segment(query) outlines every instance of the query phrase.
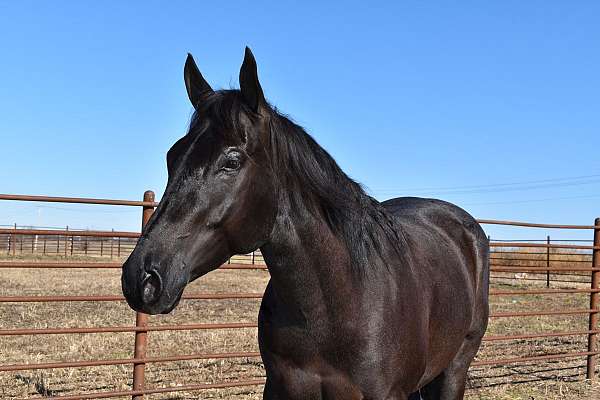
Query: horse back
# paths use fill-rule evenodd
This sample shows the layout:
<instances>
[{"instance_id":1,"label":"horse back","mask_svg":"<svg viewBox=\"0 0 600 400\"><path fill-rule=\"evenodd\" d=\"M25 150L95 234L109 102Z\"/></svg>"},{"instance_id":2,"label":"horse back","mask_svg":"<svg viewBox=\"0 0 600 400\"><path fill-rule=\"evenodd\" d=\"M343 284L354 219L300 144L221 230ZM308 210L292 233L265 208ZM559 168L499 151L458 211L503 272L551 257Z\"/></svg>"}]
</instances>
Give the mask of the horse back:
<instances>
[{"instance_id":1,"label":"horse back","mask_svg":"<svg viewBox=\"0 0 600 400\"><path fill-rule=\"evenodd\" d=\"M487 245L487 238L483 230L474 218L464 210L453 204L441 200L415 197L400 197L387 200L381 203L385 207L387 211L394 215L399 221L403 225L414 227L420 226L425 227L434 227L445 230L451 237L454 234L462 234L463 229L473 234L476 240L483 242Z\"/></svg>"},{"instance_id":2,"label":"horse back","mask_svg":"<svg viewBox=\"0 0 600 400\"><path fill-rule=\"evenodd\" d=\"M482 228L472 216L457 206L441 200L412 197L402 197L388 200L382 203L386 210L393 215L404 240L403 246L408 254L411 266L411 272L417 275L421 275L422 289L426 295L436 295L427 286L444 287L454 295L461 294L466 297L487 295L489 245L488 240ZM469 285L468 292L459 283L465 279ZM480 292L485 288L485 293Z\"/></svg>"},{"instance_id":3,"label":"horse back","mask_svg":"<svg viewBox=\"0 0 600 400\"><path fill-rule=\"evenodd\" d=\"M406 241L405 245L410 254L421 250L431 255L426 259L412 259L416 264L431 264L431 261L442 261L435 258L441 252L446 255L445 259L451 261L462 261L465 266L474 271L482 267L479 262L479 258L486 256L489 245L488 240L482 228L471 215L456 205L441 200L413 197L402 197L388 200L381 203L384 207L394 218L398 225L398 229ZM456 255L462 260L453 260Z\"/></svg>"}]
</instances>

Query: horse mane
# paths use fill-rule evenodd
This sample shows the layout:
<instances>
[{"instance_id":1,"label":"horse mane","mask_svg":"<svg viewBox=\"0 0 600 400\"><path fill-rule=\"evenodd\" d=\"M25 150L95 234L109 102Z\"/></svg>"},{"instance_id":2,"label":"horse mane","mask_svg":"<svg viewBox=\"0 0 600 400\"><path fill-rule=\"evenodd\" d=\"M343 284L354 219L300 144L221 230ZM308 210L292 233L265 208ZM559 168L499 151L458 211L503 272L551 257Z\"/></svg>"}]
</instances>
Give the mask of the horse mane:
<instances>
[{"instance_id":1,"label":"horse mane","mask_svg":"<svg viewBox=\"0 0 600 400\"><path fill-rule=\"evenodd\" d=\"M291 207L303 207L311 212L322 216L333 233L342 240L351 257L353 266L358 272L362 272L379 257L383 259L382 250L386 248L385 243L390 243L401 258L403 253L401 244L404 238L394 217L375 199L366 194L362 186L343 172L331 155L316 142L305 130L275 108L267 104L267 109L270 116L270 144L272 168L280 188L280 194L288 197ZM239 128L241 112L253 120L256 116L244 102L239 90L219 90L207 99L202 108L195 112L190 125L190 133L199 125L202 115L209 115L212 121L226 127L228 131L236 135L244 135ZM243 143L248 138L242 137Z\"/></svg>"},{"instance_id":2,"label":"horse mane","mask_svg":"<svg viewBox=\"0 0 600 400\"><path fill-rule=\"evenodd\" d=\"M292 207L297 207L302 203L307 209L321 214L334 234L342 240L351 257L354 268L361 272L375 262L377 257L384 259L382 252L386 243L390 243L399 256L403 257L402 245L404 237L395 219L378 201L367 194L362 186L347 175L339 166L332 156L316 142L312 136L276 109L271 107L271 132L270 136L271 156L274 172L283 190L283 195L287 196Z\"/></svg>"}]
</instances>

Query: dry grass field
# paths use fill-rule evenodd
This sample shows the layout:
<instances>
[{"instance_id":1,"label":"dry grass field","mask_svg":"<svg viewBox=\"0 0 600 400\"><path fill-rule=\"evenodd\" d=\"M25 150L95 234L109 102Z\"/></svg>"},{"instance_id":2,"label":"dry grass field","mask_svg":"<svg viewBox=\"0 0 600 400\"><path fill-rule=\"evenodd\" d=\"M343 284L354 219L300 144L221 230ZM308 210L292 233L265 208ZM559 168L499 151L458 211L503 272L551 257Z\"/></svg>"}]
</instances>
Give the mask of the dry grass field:
<instances>
[{"instance_id":1,"label":"dry grass field","mask_svg":"<svg viewBox=\"0 0 600 400\"><path fill-rule=\"evenodd\" d=\"M475 367L470 370L468 399L600 399L600 388L585 381L585 359L581 357L554 361ZM0 336L0 359L3 365L21 363L123 358L133 357L134 333L128 332L85 334L26 336ZM0 399L12 399L39 396L57 396L99 391L131 389L131 365L0 372ZM124 302L64 302L60 303L0 303L0 329L18 328L117 326L133 326L135 315ZM120 270L0 269L0 296L33 295L101 295L120 294ZM163 387L261 378L265 374L258 359L204 360L148 364L146 378L147 387ZM148 356L244 351L257 351L256 329L231 329L225 330L149 332ZM185 300L171 315L151 317L151 325L205 322L255 322L260 299L242 300ZM572 336L504 342L485 342L477 359L508 358L586 350L586 336ZM488 334L493 335L576 330L587 330L587 315L491 319ZM191 284L186 293L212 292L262 292L269 276L265 271L218 270ZM558 295L496 296L491 299L493 312L507 311L550 310L560 308L589 308L589 298L585 293ZM261 399L261 386L187 392L146 396L153 399ZM491 286L498 289L540 287L546 282L515 279L513 273L496 275ZM585 287L585 284L553 282L553 287ZM30 255L10 259L31 259ZM80 256L65 260L82 260ZM65 261L60 256L51 259Z\"/></svg>"}]
</instances>

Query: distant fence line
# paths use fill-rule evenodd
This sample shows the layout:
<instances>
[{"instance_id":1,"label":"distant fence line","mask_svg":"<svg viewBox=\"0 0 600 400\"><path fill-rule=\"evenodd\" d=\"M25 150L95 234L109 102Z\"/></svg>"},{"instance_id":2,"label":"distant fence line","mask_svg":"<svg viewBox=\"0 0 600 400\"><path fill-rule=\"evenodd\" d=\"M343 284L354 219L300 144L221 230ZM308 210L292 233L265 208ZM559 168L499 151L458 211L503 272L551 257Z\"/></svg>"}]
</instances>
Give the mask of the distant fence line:
<instances>
[{"instance_id":1,"label":"distant fence line","mask_svg":"<svg viewBox=\"0 0 600 400\"><path fill-rule=\"evenodd\" d=\"M12 224L14 225L0 225L0 229L5 228L13 229L14 233L0 233L0 255L24 256L29 255L76 257L97 257L115 259L126 257L134 250L138 238L117 236L111 237L101 237L89 235L93 231L80 229L72 231L67 225L64 229L56 227L43 227ZM499 247L492 251L491 260L497 267L522 267L526 266L547 267L544 274L526 273L517 273L519 278L524 281L545 281L548 288L552 282L563 283L590 283L590 275L585 272L569 271L571 272L551 271L550 267L564 267L571 263L591 263L592 254L581 251L550 247L556 244L560 245L566 243L592 243L594 240L584 240L552 239L549 235L544 239L520 239L519 243L545 243L548 247L535 248L526 251L522 248ZM247 255L234 256L230 262L251 263L262 262L262 256L259 250ZM24 230L35 231L51 230L58 234L61 230L70 231L70 235L22 234ZM516 240L496 239L489 240L499 243L514 243ZM495 276L500 278L506 275L496 274Z\"/></svg>"},{"instance_id":2,"label":"distant fence line","mask_svg":"<svg viewBox=\"0 0 600 400\"><path fill-rule=\"evenodd\" d=\"M14 225L0 225L0 230L10 229L12 233L0 233L0 256L3 254L13 256L24 256L28 255L74 257L97 257L115 259L126 257L133 251L137 242L137 237L107 236L93 236L94 231L81 229L73 230L68 227L63 228L53 227L41 227L29 225ZM252 263L259 262L263 260L259 250L245 255L233 256L230 262ZM23 234L24 231L44 232L49 230L57 234ZM69 235L60 235L60 231L69 232ZM119 233L113 230L104 232L112 232Z\"/></svg>"},{"instance_id":3,"label":"distant fence line","mask_svg":"<svg viewBox=\"0 0 600 400\"><path fill-rule=\"evenodd\" d=\"M539 224L509 221L479 220L479 223L555 229L584 229L593 232L592 244L553 242L548 237L545 242L509 241L491 241L491 266L492 280L496 282L516 281L514 279L547 280L547 288L532 286L526 287L491 289L490 296L519 296L568 294L589 296L589 308L575 308L569 304L563 308L554 301L550 310L491 311L490 319L506 318L553 317L581 315L587 318L587 327L573 327L567 331L525 332L507 335L486 335L483 342L518 342L531 339L583 336L587 338L587 348L576 351L536 355L523 357L475 360L473 366L501 365L528 362L539 362L569 358L583 358L587 359L586 374L588 379L595 380L597 358L600 353L598 346L600 299L600 219L596 219L592 225L573 225ZM244 322L178 325L150 325L147 314L137 313L135 326L1 329L0 336L63 334L111 332L131 332L135 334L134 358L94 360L79 360L50 363L0 365L0 371L14 371L133 364L133 381L132 390L109 391L52 397L57 399L102 398L125 396L140 399L146 394L258 385L264 383L264 379L247 379L161 388L149 388L144 385L145 364L181 360L248 358L259 358L257 352L240 352L147 357L146 350L148 332L159 331L230 329L257 328L256 322ZM10 251L17 255L17 247L28 248L25 241L18 242L14 237L21 235L31 236L34 241L46 236L54 237L54 244L68 255L80 250L82 241L86 244L83 251L90 246L91 238L110 240L125 240L132 245L140 234L135 232L87 231L59 231L0 228L0 235L10 242ZM156 205L153 192L146 192L143 201L44 197L38 196L0 195L0 200L15 200L141 206L143 225L148 221ZM85 262L38 262L6 261L0 262L0 269L5 268L120 268L121 262L102 263L89 260ZM123 296L0 296L2 303L84 301L124 301ZM213 294L200 293L184 295L183 299L260 299L263 293L225 293ZM223 265L222 269L266 269L262 259L253 254L240 257L246 260ZM574 276L581 280L570 280L571 287L550 288L550 276L560 277ZM36 244L28 243L35 252Z\"/></svg>"},{"instance_id":4,"label":"distant fence line","mask_svg":"<svg viewBox=\"0 0 600 400\"><path fill-rule=\"evenodd\" d=\"M117 258L128 255L133 249L138 239L133 238L80 236L70 236L35 234L31 235L15 234L5 234L0 234L0 248L4 254L11 255L23 255L27 254L38 255L75 256L91 256ZM38 230L37 226L30 229ZM67 226L65 230L69 230Z\"/></svg>"}]
</instances>

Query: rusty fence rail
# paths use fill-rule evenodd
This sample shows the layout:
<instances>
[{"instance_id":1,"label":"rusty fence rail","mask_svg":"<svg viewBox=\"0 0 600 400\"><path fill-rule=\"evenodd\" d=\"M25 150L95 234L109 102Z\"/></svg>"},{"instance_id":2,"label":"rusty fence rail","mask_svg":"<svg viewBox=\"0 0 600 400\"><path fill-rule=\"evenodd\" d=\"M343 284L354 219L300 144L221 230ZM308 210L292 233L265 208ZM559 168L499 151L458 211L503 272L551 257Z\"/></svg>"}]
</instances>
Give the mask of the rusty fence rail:
<instances>
[{"instance_id":1,"label":"rusty fence rail","mask_svg":"<svg viewBox=\"0 0 600 400\"><path fill-rule=\"evenodd\" d=\"M564 242L558 240L534 241L491 241L491 273L494 282L514 282L529 281L538 286L514 289L492 288L490 292L491 297L543 295L554 296L560 294L589 296L589 307L575 308L514 311L492 311L489 319L584 316L588 319L587 327L558 332L526 332L508 335L486 335L484 342L510 342L533 339L579 336L587 338L587 347L578 351L496 359L477 359L472 366L483 366L577 358L587 359L586 376L594 380L599 350L597 341L600 331L598 316L600 305L600 219L596 219L593 225L561 225L489 220L478 220L482 224L492 224L519 227L576 230L589 230L593 235L593 240ZM197 384L172 387L147 387L144 378L146 364L190 360L218 360L242 358L259 359L258 352L221 352L151 357L147 356L147 336L148 332L227 329L256 329L256 323L237 322L164 325L151 325L146 314L136 312L136 323L132 326L115 326L0 329L0 338L10 336L131 332L135 337L133 358L127 358L12 364L0 364L0 372L91 367L114 365L132 365L132 390L105 391L64 396L32 397L42 399L93 399L130 396L135 399L141 399L147 394L254 386L263 384L265 379L243 379L235 381ZM128 240L132 245L123 248L121 256L128 255L140 233L136 232L56 230L1 228L0 233L0 256L6 239L12 246L6 256L16 254L20 237L40 238L57 238L60 255L69 254L75 243L79 244L86 240ZM0 200L57 202L142 207L142 230L157 204L154 199L154 193L147 191L141 201L56 197L12 195L0 194ZM0 261L0 273L7 268L41 269L121 269L122 262L75 261L71 262L12 260ZM54 296L37 295L33 296L0 296L0 304L90 301L95 302L112 302L125 301L121 295L72 295ZM263 293L185 293L183 300L261 299ZM267 269L259 252L234 258L220 268L262 270ZM24 249L36 247L29 242L22 242ZM552 287L550 283L566 283L573 285ZM61 238L66 245L60 247Z\"/></svg>"},{"instance_id":2,"label":"rusty fence rail","mask_svg":"<svg viewBox=\"0 0 600 400\"><path fill-rule=\"evenodd\" d=\"M545 338L559 338L580 336L587 337L587 348L582 351L509 358L476 360L472 366L482 366L529 362L536 362L584 357L587 361L586 370L586 378L592 380L596 379L597 359L600 352L598 346L598 335L600 331L598 316L600 305L600 219L596 218L593 225L573 225L541 224L510 221L478 220L482 224L490 224L520 227L571 230L589 230L593 236L588 240L551 240L549 235L544 242L540 240L520 241L491 241L490 269L492 283L501 283L525 281L542 284L542 288L535 286L528 286L524 289L490 289L490 296L547 296L551 303L555 295L589 295L589 307L560 309L553 303L555 307L547 310L496 312L492 311L489 319L508 318L563 316L583 315L588 319L588 329L575 329L558 332L530 332L508 335L486 335L483 342L515 341ZM559 283L558 287L551 289L551 283Z\"/></svg>"}]
</instances>

